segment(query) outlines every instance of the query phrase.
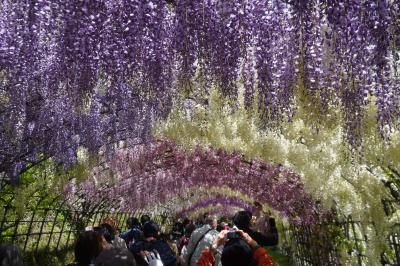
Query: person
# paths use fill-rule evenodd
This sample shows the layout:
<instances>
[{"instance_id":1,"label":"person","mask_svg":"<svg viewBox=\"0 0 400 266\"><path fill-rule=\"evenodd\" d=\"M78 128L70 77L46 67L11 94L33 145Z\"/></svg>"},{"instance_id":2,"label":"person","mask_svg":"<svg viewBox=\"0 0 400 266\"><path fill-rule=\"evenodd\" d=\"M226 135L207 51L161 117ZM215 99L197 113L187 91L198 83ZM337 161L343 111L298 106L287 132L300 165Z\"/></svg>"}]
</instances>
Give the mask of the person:
<instances>
[{"instance_id":1,"label":"person","mask_svg":"<svg viewBox=\"0 0 400 266\"><path fill-rule=\"evenodd\" d=\"M140 227L140 223L137 217L131 217L127 219L127 223L128 231L125 232L120 234L120 237L125 240L126 244L127 244L128 248L135 242L143 239L144 238L143 233Z\"/></svg>"},{"instance_id":2,"label":"person","mask_svg":"<svg viewBox=\"0 0 400 266\"><path fill-rule=\"evenodd\" d=\"M173 239L176 240L180 239L183 235L184 233L184 226L180 219L178 219L177 222L175 222L172 228L172 230L171 234Z\"/></svg>"},{"instance_id":3,"label":"person","mask_svg":"<svg viewBox=\"0 0 400 266\"><path fill-rule=\"evenodd\" d=\"M115 248L127 248L126 242L123 239L116 235L116 231L111 225L107 223L104 223L100 225L102 235L110 245Z\"/></svg>"},{"instance_id":4,"label":"person","mask_svg":"<svg viewBox=\"0 0 400 266\"><path fill-rule=\"evenodd\" d=\"M278 240L278 230L277 230L275 218L273 217L270 211L269 210L267 219L267 224L266 235L269 236L276 238L277 242Z\"/></svg>"},{"instance_id":5,"label":"person","mask_svg":"<svg viewBox=\"0 0 400 266\"><path fill-rule=\"evenodd\" d=\"M191 235L189 242L187 246L187 253L184 259L185 264L191 266L195 266L203 250L211 245L213 241L218 234L216 230L217 224L217 218L213 216L205 216L204 219L205 224L201 227L195 230Z\"/></svg>"},{"instance_id":6,"label":"person","mask_svg":"<svg viewBox=\"0 0 400 266\"><path fill-rule=\"evenodd\" d=\"M117 266L115 265L122 266L137 266L136 261L133 255L125 248L110 248L112 249L103 250L98 256L95 260L95 265L98 266Z\"/></svg>"},{"instance_id":7,"label":"person","mask_svg":"<svg viewBox=\"0 0 400 266\"><path fill-rule=\"evenodd\" d=\"M182 249L185 248L186 250L186 248L189 243L190 238L192 234L196 229L196 226L192 223L188 223L190 224L187 224L184 230L184 234L179 241L178 248L179 255L180 254L182 254Z\"/></svg>"},{"instance_id":8,"label":"person","mask_svg":"<svg viewBox=\"0 0 400 266\"><path fill-rule=\"evenodd\" d=\"M144 225L148 222L152 220L151 219L149 215L145 214L143 215L142 215L140 219L142 231L143 231L143 229Z\"/></svg>"},{"instance_id":9,"label":"person","mask_svg":"<svg viewBox=\"0 0 400 266\"><path fill-rule=\"evenodd\" d=\"M196 265L197 266L212 266L216 264L215 255L221 253L221 262L222 266L274 266L276 265L264 248L260 247L256 241L251 238L248 234L241 230L234 231L222 230L214 240L210 248L204 250Z\"/></svg>"},{"instance_id":10,"label":"person","mask_svg":"<svg viewBox=\"0 0 400 266\"><path fill-rule=\"evenodd\" d=\"M112 244L109 243L104 236L104 231L102 227L100 226L94 226L92 230L97 233L100 237L101 241L101 244L102 250L110 249L113 248Z\"/></svg>"},{"instance_id":11,"label":"person","mask_svg":"<svg viewBox=\"0 0 400 266\"><path fill-rule=\"evenodd\" d=\"M267 220L265 215L263 211L262 205L259 202L255 201L254 204L254 209L253 213L254 221L252 225L252 229L259 232L264 233L267 231Z\"/></svg>"},{"instance_id":12,"label":"person","mask_svg":"<svg viewBox=\"0 0 400 266\"><path fill-rule=\"evenodd\" d=\"M196 228L196 226L192 223L190 223L186 225L184 232L184 234L179 241L178 248L178 260L181 265L184 265L185 263L185 258L187 255L187 246L189 243L189 242L191 235Z\"/></svg>"},{"instance_id":13,"label":"person","mask_svg":"<svg viewBox=\"0 0 400 266\"><path fill-rule=\"evenodd\" d=\"M184 228L186 228L187 225L193 222L188 218L186 217L184 218L182 223Z\"/></svg>"},{"instance_id":14,"label":"person","mask_svg":"<svg viewBox=\"0 0 400 266\"><path fill-rule=\"evenodd\" d=\"M18 247L14 244L0 244L0 265L15 266L22 266L22 261L20 253Z\"/></svg>"},{"instance_id":15,"label":"person","mask_svg":"<svg viewBox=\"0 0 400 266\"><path fill-rule=\"evenodd\" d=\"M259 232L255 231L253 231L250 227L251 225L252 213L248 211L238 211L240 212L236 213L233 220L235 225L239 228L238 229L242 230L248 234L249 234L251 238L255 240L256 242L262 246L274 246L278 244L278 235L276 227L271 230L275 230L274 234L264 235Z\"/></svg>"},{"instance_id":16,"label":"person","mask_svg":"<svg viewBox=\"0 0 400 266\"><path fill-rule=\"evenodd\" d=\"M127 248L127 245L124 239L122 239L119 235L118 223L115 219L111 218L107 217L109 218L104 219L103 223L105 224L109 224L112 228L112 231L114 235L114 239L112 240L113 244L114 247L119 248Z\"/></svg>"},{"instance_id":17,"label":"person","mask_svg":"<svg viewBox=\"0 0 400 266\"><path fill-rule=\"evenodd\" d=\"M229 230L229 228L228 224L224 222L220 222L220 224L219 222L216 229L219 233L220 232L223 230Z\"/></svg>"},{"instance_id":18,"label":"person","mask_svg":"<svg viewBox=\"0 0 400 266\"><path fill-rule=\"evenodd\" d=\"M196 223L197 228L201 228L202 227L206 224L207 224L206 220L207 220L209 216L210 216L208 212L207 212L205 213L204 213L202 218L198 219Z\"/></svg>"},{"instance_id":19,"label":"person","mask_svg":"<svg viewBox=\"0 0 400 266\"><path fill-rule=\"evenodd\" d=\"M150 252L157 251L159 254L163 265L168 266L177 266L177 261L176 257L174 253L168 245L168 244L163 241L159 239L160 230L157 224L152 221L149 221L144 224L143 229L144 239L138 241L131 245L130 250L134 255L137 260L143 262L142 257L142 252L146 251Z\"/></svg>"},{"instance_id":20,"label":"person","mask_svg":"<svg viewBox=\"0 0 400 266\"><path fill-rule=\"evenodd\" d=\"M88 265L94 266L93 262L95 259L101 252L103 250L102 245L102 238L100 234L94 231L85 231L79 235L76 241L74 252L75 258L76 263L72 264L69 264L69 266L90 266Z\"/></svg>"}]
</instances>

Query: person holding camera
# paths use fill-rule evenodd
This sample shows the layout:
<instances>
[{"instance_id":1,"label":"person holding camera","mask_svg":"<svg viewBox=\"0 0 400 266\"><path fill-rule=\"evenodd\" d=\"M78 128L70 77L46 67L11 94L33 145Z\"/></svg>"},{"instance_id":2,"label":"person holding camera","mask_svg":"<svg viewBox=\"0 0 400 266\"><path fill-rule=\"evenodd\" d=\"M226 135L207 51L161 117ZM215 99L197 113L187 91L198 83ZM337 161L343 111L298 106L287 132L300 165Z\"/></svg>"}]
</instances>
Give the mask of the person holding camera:
<instances>
[{"instance_id":1,"label":"person holding camera","mask_svg":"<svg viewBox=\"0 0 400 266\"><path fill-rule=\"evenodd\" d=\"M269 234L265 235L259 232L252 230L251 227L252 213L248 211L238 211L240 212L236 213L233 220L235 225L236 226L241 230L242 230L251 236L251 238L255 240L256 242L262 246L275 246L277 245L279 240L278 233L275 223L271 224L271 225L269 229Z\"/></svg>"},{"instance_id":2,"label":"person holding camera","mask_svg":"<svg viewBox=\"0 0 400 266\"><path fill-rule=\"evenodd\" d=\"M257 242L251 238L248 234L241 230L232 231L222 230L217 236L212 243L211 248L204 250L196 265L197 266L214 266L215 261L215 257L217 254L221 254L221 262L222 266L274 266L276 265L265 249L259 246Z\"/></svg>"}]
</instances>

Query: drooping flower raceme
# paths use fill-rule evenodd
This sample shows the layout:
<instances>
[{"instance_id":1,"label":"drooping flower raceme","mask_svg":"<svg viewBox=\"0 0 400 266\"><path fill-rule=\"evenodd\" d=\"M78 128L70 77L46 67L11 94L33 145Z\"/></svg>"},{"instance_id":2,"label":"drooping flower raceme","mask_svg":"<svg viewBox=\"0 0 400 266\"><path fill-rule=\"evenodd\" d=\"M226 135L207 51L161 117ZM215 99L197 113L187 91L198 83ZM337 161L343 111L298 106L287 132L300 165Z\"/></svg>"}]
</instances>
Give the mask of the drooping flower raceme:
<instances>
[{"instance_id":1,"label":"drooping flower raceme","mask_svg":"<svg viewBox=\"0 0 400 266\"><path fill-rule=\"evenodd\" d=\"M112 199L120 199L120 205L127 210L142 208L159 203L164 203L178 195L187 195L186 191L192 188L218 188L222 191L226 187L239 192L266 204L292 221L297 222L309 223L315 221L316 217L315 208L315 201L305 192L299 176L280 165L265 163L257 160L247 161L239 154L230 154L221 150L207 150L197 149L188 155L171 141L160 141L147 146L139 145L132 149L128 149L115 154L108 163L115 179L111 182L108 173L105 179L96 186L88 186L87 183L93 183L91 178L80 185L81 194L108 196ZM228 199L224 197L217 197L215 201L229 201L238 205L248 206L239 199ZM87 201L99 201L97 197L88 196ZM83 192L88 188L91 192Z\"/></svg>"},{"instance_id":2,"label":"drooping flower raceme","mask_svg":"<svg viewBox=\"0 0 400 266\"><path fill-rule=\"evenodd\" d=\"M167 116L171 108L173 96L181 89L189 94L197 89L191 85L194 80L205 85L204 90L216 85L230 99L237 100L238 88L243 84L245 100L248 107L256 97L264 126L275 129L285 118L290 120L297 109L293 101L296 90L301 90L318 112L324 114L329 105L342 109L347 140L354 146L360 145L361 132L365 123L365 107L369 101L367 96L373 95L378 107L379 126L382 136L388 137L399 116L399 21L399 1L383 0L378 2L353 0L344 2L320 0L260 1L178 0L171 3L164 0L102 1L98 0L88 1L69 0L39 1L5 0L0 6L0 171L14 178L27 167L49 157L68 166L76 161L76 151L81 145L96 153L103 146L108 152L113 145L121 140L129 142L145 141L151 138L151 125L155 118Z\"/></svg>"},{"instance_id":3,"label":"drooping flower raceme","mask_svg":"<svg viewBox=\"0 0 400 266\"><path fill-rule=\"evenodd\" d=\"M186 208L180 210L177 214L179 216L184 218L190 216L190 214L198 209L210 206L211 208L219 206L227 207L229 206L233 206L243 210L247 210L251 211L252 209L252 205L243 201L240 199L221 196L216 197L204 199L198 201Z\"/></svg>"}]
</instances>

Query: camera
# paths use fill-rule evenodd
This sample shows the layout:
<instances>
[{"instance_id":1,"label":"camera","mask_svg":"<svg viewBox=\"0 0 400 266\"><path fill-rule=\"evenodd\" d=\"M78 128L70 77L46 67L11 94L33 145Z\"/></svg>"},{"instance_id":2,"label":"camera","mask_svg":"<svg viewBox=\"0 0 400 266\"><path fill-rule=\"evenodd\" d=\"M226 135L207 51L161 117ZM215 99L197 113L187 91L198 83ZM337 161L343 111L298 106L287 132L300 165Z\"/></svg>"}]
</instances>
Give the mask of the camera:
<instances>
[{"instance_id":1,"label":"camera","mask_svg":"<svg viewBox=\"0 0 400 266\"><path fill-rule=\"evenodd\" d=\"M242 238L242 236L237 232L233 230L231 231L229 231L226 236L227 240Z\"/></svg>"}]
</instances>

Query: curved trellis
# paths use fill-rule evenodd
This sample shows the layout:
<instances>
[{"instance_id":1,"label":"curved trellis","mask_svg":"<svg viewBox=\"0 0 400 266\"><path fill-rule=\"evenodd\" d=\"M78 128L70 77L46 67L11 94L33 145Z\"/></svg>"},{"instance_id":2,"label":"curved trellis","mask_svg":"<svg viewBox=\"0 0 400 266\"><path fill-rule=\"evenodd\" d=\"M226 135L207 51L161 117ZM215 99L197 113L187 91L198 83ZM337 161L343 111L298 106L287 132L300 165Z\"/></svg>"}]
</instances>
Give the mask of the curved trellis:
<instances>
[{"instance_id":1,"label":"curved trellis","mask_svg":"<svg viewBox=\"0 0 400 266\"><path fill-rule=\"evenodd\" d=\"M250 206L254 203L253 199L237 191L235 191L226 187L193 187L185 190L183 194L177 195L166 202L164 202L150 206L144 209L144 211L148 210L150 212L159 212L168 213L169 216L173 217L180 216L180 212L184 211L186 209L192 208L193 205L199 202L209 199L230 199L234 201L242 202L242 207L246 207Z\"/></svg>"},{"instance_id":2,"label":"curved trellis","mask_svg":"<svg viewBox=\"0 0 400 266\"><path fill-rule=\"evenodd\" d=\"M107 184L104 188L96 187L95 183L90 179L78 185L88 202L101 202L99 194L114 200L119 198L121 208L128 210L136 209L159 203L166 202L176 196L185 194L188 189L199 187L209 188L218 187L222 189L226 187L239 192L266 204L288 218L293 222L302 223L312 223L316 216L315 201L305 191L301 183L300 177L279 165L269 164L255 160L247 161L239 154L230 154L221 150L203 150L199 148L192 152L187 154L171 141L163 140L148 146L139 146L116 153L108 163L114 177L114 183L110 183L109 176L105 176L103 181ZM73 191L75 184L71 183L67 185L67 191ZM97 175L97 183L102 182Z\"/></svg>"},{"instance_id":3,"label":"curved trellis","mask_svg":"<svg viewBox=\"0 0 400 266\"><path fill-rule=\"evenodd\" d=\"M236 197L216 196L218 197L215 197L204 199L197 201L192 204L187 208L180 209L177 213L177 215L181 217L189 217L191 213L197 210L198 209L203 208L209 206L214 207L216 208L221 206L224 207L228 207L230 206L235 207L242 210L247 210L251 211L252 209L252 204L244 201L243 200Z\"/></svg>"},{"instance_id":4,"label":"curved trellis","mask_svg":"<svg viewBox=\"0 0 400 266\"><path fill-rule=\"evenodd\" d=\"M21 173L41 162L50 158L66 167L76 164L78 149L86 149L94 154L112 151L116 141L151 140L151 125L156 117L166 117L178 88L196 95L194 84L205 94L214 85L233 100L237 99L239 77L243 85L246 107L254 103L260 112L262 125L272 129L283 120L291 118L296 109L294 104L296 98L311 104L318 121L329 107L341 109L343 131L352 147L360 147L366 106L372 101L376 106L377 123L381 136L389 138L393 129L397 129L400 110L399 86L400 8L399 1L388 0L376 1L302 1L298 0L282 1L238 1L198 0L89 1L67 0L43 1L4 0L0 5L0 163L1 191L4 178L16 182ZM105 203L119 206L128 211L157 202L165 202L175 193L183 193L191 187L221 185L219 176L225 176L226 185L269 205L296 222L312 222L318 211L313 207L313 199L303 191L299 177L279 167L254 161L248 162L240 156L213 151L206 153L199 151L187 156L172 154L172 163L161 146L159 154L152 145L148 154L141 149L143 163L133 159L137 165L129 166L122 159L120 165L111 165L111 170L118 175L106 184L82 183L88 202L75 202L73 198L68 198L69 207L77 205L91 213L97 210L116 211ZM26 222L34 222L43 203L55 204L59 200L42 194L30 207L33 211ZM158 162L171 164L167 171L160 169ZM9 215L11 208L7 198L4 202ZM29 234L35 226L30 224L25 229ZM40 215L49 216L49 211L42 209ZM211 165L207 171L201 161ZM218 164L215 158L222 159L224 165ZM121 188L115 188L115 183L122 183ZM146 187L148 182L156 193ZM274 172L284 175L281 180ZM23 247L30 246L26 239ZM181 164L189 162L189 168ZM133 197L124 200L127 194ZM23 222L19 219L17 227Z\"/></svg>"},{"instance_id":5,"label":"curved trellis","mask_svg":"<svg viewBox=\"0 0 400 266\"><path fill-rule=\"evenodd\" d=\"M201 219L205 216L203 214L214 215L223 219L228 219L232 217L239 211L243 210L242 208L235 206L229 205L225 206L221 205L209 205L211 206L207 206L196 209L189 213L187 217L190 219Z\"/></svg>"}]
</instances>

